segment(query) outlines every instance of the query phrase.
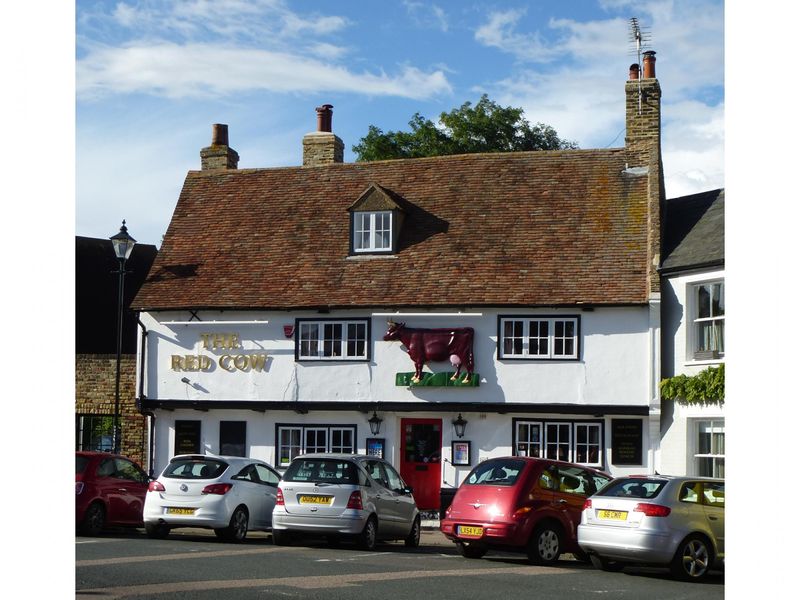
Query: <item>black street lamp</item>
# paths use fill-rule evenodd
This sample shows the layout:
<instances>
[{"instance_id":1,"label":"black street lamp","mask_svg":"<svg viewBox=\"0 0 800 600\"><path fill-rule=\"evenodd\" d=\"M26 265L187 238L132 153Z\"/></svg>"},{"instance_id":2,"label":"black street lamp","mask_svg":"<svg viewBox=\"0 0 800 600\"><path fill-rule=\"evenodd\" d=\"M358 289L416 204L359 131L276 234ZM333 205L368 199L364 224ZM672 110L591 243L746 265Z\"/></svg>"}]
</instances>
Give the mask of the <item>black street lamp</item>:
<instances>
[{"instance_id":1,"label":"black street lamp","mask_svg":"<svg viewBox=\"0 0 800 600\"><path fill-rule=\"evenodd\" d=\"M122 322L123 318L124 288L125 264L130 256L136 241L127 232L124 219L119 232L110 238L116 256L120 263L119 270L111 273L118 273L119 277L118 294L116 371L115 398L113 421L113 452L119 455L121 438L120 423L120 373L122 346L123 328Z\"/></svg>"}]
</instances>

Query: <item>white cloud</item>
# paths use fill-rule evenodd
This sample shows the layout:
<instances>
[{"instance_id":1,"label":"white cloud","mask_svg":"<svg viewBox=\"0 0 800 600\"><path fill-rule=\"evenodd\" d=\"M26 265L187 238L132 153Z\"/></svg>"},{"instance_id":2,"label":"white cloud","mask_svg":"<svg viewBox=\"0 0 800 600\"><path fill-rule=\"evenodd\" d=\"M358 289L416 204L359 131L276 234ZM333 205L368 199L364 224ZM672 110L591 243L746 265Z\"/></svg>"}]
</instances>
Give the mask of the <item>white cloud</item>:
<instances>
[{"instance_id":1,"label":"white cloud","mask_svg":"<svg viewBox=\"0 0 800 600\"><path fill-rule=\"evenodd\" d=\"M446 13L439 5L406 0L403 3L406 8L408 13L418 24L429 27L434 27L446 33L449 29L449 21Z\"/></svg>"},{"instance_id":2,"label":"white cloud","mask_svg":"<svg viewBox=\"0 0 800 600\"><path fill-rule=\"evenodd\" d=\"M494 47L513 55L519 59L534 62L547 62L558 56L560 50L556 47L548 47L542 40L538 32L527 34L521 34L514 31L520 18L524 15L524 11L516 10L509 10L501 12L494 12L489 15L488 22L476 29L475 39L484 45Z\"/></svg>"},{"instance_id":3,"label":"white cloud","mask_svg":"<svg viewBox=\"0 0 800 600\"><path fill-rule=\"evenodd\" d=\"M427 98L452 91L443 71L424 72L412 66L402 67L398 75L350 72L347 68L329 63L286 53L209 44L178 44L165 42L151 45L134 45L122 48L96 48L76 63L77 92L80 98L87 99L115 93L145 93L173 98L196 97L213 97L258 90L277 92L299 92L334 91L357 92L369 95L391 95L410 98Z\"/></svg>"}]
</instances>

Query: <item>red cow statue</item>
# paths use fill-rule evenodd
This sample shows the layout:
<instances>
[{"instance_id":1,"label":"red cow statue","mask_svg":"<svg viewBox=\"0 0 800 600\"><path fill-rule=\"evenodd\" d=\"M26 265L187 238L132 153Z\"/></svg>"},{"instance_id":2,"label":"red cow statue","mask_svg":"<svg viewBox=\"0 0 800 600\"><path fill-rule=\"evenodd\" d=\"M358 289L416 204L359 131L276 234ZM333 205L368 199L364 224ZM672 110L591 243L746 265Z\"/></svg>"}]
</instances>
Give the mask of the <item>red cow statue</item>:
<instances>
[{"instance_id":1,"label":"red cow statue","mask_svg":"<svg viewBox=\"0 0 800 600\"><path fill-rule=\"evenodd\" d=\"M389 328L384 337L384 341L400 340L406 349L415 366L415 374L410 380L414 383L419 383L422 378L422 367L428 362L449 360L456 370L450 380L455 381L459 376L463 366L465 373L462 383L469 383L474 369L473 344L474 331L472 327L426 329L405 327L405 323L396 323L388 321Z\"/></svg>"}]
</instances>

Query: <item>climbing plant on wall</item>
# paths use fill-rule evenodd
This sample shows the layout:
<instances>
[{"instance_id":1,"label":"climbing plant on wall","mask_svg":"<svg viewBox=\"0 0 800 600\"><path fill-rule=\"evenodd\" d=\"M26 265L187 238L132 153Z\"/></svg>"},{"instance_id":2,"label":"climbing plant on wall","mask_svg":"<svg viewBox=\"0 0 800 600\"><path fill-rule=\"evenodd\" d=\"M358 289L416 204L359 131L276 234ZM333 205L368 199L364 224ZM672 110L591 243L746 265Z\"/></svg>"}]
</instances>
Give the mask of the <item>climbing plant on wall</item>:
<instances>
[{"instance_id":1,"label":"climbing plant on wall","mask_svg":"<svg viewBox=\"0 0 800 600\"><path fill-rule=\"evenodd\" d=\"M671 399L683 405L724 405L725 379L724 363L716 367L710 367L693 376L679 375L664 379L660 383L660 391L663 399Z\"/></svg>"}]
</instances>

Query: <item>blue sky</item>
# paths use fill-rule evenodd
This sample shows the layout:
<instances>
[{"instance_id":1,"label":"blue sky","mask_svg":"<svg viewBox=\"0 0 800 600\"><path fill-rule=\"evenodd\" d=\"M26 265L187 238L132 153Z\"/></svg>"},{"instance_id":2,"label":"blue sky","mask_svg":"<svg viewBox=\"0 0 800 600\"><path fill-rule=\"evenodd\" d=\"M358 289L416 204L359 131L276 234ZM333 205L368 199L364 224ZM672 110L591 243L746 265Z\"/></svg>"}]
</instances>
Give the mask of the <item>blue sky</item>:
<instances>
[{"instance_id":1,"label":"blue sky","mask_svg":"<svg viewBox=\"0 0 800 600\"><path fill-rule=\"evenodd\" d=\"M485 93L504 106L522 107L529 122L545 122L582 148L618 147L624 144L624 83L635 54L629 39L629 18L634 16L651 36L650 47L657 52L657 74L663 90L663 147L667 195L672 197L724 186L724 18L722 1L688 0L540 2L419 1L322 3L287 0L79 1L76 6L75 92L76 96L76 235L110 237L124 218L137 241L160 245L187 171L199 168L199 150L210 143L212 123L228 123L231 146L239 152L241 169L301 164L301 136L316 128L315 106L334 104L333 130L345 141L345 161L355 160L351 149L373 124L385 131L405 129L415 111L431 119Z\"/></svg>"}]
</instances>

